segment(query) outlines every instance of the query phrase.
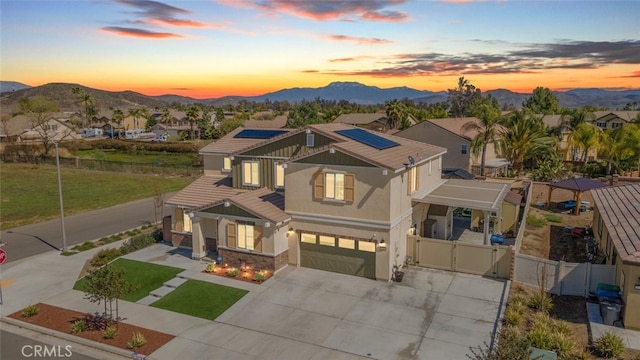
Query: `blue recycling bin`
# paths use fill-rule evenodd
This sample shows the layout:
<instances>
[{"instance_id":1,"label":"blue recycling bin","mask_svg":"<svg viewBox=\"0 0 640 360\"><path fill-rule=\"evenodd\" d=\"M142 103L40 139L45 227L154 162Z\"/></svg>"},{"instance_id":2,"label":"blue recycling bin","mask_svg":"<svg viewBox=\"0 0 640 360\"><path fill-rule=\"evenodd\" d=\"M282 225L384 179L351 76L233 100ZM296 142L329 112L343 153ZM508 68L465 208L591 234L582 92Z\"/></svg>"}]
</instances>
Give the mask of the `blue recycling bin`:
<instances>
[{"instance_id":1,"label":"blue recycling bin","mask_svg":"<svg viewBox=\"0 0 640 360\"><path fill-rule=\"evenodd\" d=\"M495 235L495 234L491 236L490 240L492 244L503 244L505 240L505 236L499 235Z\"/></svg>"}]
</instances>

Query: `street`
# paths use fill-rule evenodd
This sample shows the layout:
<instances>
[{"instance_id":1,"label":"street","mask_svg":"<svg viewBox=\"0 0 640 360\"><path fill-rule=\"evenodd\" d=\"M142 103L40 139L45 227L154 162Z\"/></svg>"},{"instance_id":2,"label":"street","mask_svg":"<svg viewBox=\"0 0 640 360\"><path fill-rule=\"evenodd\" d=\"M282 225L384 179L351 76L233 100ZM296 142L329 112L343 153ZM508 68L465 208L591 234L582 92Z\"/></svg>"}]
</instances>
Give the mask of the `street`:
<instances>
[{"instance_id":1,"label":"street","mask_svg":"<svg viewBox=\"0 0 640 360\"><path fill-rule=\"evenodd\" d=\"M101 209L82 213L71 216L65 216L65 222L67 249L74 245L114 234L147 224L153 223L155 219L153 197ZM0 241L8 243L3 247L7 254L7 258L3 266L10 266L12 262L48 251L61 249L63 244L60 218L6 230L0 232ZM165 201L175 193L169 193L164 196ZM167 209L163 208L164 216L169 213Z\"/></svg>"}]
</instances>

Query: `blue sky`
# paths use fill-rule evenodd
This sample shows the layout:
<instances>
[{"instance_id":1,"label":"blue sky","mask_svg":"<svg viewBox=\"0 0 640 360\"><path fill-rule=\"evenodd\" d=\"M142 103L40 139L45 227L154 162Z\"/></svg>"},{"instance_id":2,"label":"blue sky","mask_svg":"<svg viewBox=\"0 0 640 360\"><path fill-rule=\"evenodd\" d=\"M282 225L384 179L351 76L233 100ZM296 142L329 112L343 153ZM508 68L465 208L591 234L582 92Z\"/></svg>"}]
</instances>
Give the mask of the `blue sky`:
<instances>
[{"instance_id":1,"label":"blue sky","mask_svg":"<svg viewBox=\"0 0 640 360\"><path fill-rule=\"evenodd\" d=\"M293 1L289 0L115 1L4 1L0 3L1 21L1 79L35 86L50 82L68 82L108 90L132 90L151 95L172 93L202 98L230 95L255 95L290 87L320 87L334 81L355 81L384 88L399 86L436 91L454 87L460 75L484 90L503 88L526 93L541 85L556 90L590 87L615 89L640 88L640 1L526 1L474 2L375 0Z\"/></svg>"}]
</instances>

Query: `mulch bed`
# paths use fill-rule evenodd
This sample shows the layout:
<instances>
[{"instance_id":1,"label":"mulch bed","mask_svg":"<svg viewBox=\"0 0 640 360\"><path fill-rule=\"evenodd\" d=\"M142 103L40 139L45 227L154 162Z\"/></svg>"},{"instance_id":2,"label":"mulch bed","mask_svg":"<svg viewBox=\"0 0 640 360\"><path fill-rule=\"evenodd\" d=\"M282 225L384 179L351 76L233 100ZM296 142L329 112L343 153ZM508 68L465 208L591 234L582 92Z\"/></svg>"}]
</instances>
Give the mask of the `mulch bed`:
<instances>
[{"instance_id":1,"label":"mulch bed","mask_svg":"<svg viewBox=\"0 0 640 360\"><path fill-rule=\"evenodd\" d=\"M141 332L147 341L143 346L135 350L135 352L148 355L152 353L173 339L175 336L121 322L117 323L118 333L114 339L105 339L101 330L88 330L74 335L90 340L109 345L134 352L134 350L127 347L127 343L135 332ZM38 314L28 318L22 316L22 310L14 313L8 316L11 318L65 333L71 334L71 324L76 320L84 318L86 314L81 312L76 311L41 303L37 304L39 310Z\"/></svg>"},{"instance_id":2,"label":"mulch bed","mask_svg":"<svg viewBox=\"0 0 640 360\"><path fill-rule=\"evenodd\" d=\"M584 237L572 236L571 233L562 226L554 225L550 225L550 248L549 259L557 261L577 262L578 263L588 262L586 244Z\"/></svg>"},{"instance_id":3,"label":"mulch bed","mask_svg":"<svg viewBox=\"0 0 640 360\"><path fill-rule=\"evenodd\" d=\"M233 277L228 275L225 268L217 267L215 272L202 271L203 273L231 279L257 284L261 284L272 276L272 272L267 272L265 275L265 280L260 282L253 280L254 275L254 271L250 270L242 272L237 276Z\"/></svg>"}]
</instances>

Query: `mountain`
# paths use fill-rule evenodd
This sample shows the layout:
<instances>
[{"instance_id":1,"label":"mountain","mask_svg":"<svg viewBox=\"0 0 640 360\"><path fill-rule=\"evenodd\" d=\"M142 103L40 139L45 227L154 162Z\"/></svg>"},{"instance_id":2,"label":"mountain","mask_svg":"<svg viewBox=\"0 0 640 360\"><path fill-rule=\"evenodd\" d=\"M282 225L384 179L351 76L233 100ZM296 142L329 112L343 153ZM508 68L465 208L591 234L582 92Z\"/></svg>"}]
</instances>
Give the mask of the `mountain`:
<instances>
[{"instance_id":1,"label":"mountain","mask_svg":"<svg viewBox=\"0 0 640 360\"><path fill-rule=\"evenodd\" d=\"M369 86L356 82L334 82L324 87L316 88L296 88L284 89L254 97L229 96L218 98L198 99L172 94L157 96L149 96L131 91L112 92L86 87L78 84L54 83L33 87L13 82L1 82L4 90L5 83L24 88L0 93L0 104L4 109L17 104L20 98L41 95L57 102L64 111L78 111L81 105L77 95L72 93L73 88L81 88L92 97L97 108L103 110L116 107L123 109L134 107L160 108L173 104L187 105L197 103L219 107L230 104L235 106L241 101L287 101L291 103L297 103L305 100L312 101L319 98L324 100L339 101L343 100L361 104L384 104L387 100L408 98L416 103L434 104L447 101L448 95L446 91L435 92L418 90L406 87L397 87L384 89L374 86ZM577 108L585 105L619 109L628 104L640 103L640 89L620 91L613 91L601 89L575 89L564 92L553 91L562 107ZM501 105L509 105L519 108L531 94L513 92L505 89L497 89L484 92L495 97Z\"/></svg>"},{"instance_id":2,"label":"mountain","mask_svg":"<svg viewBox=\"0 0 640 360\"><path fill-rule=\"evenodd\" d=\"M19 82L9 81L0 81L0 93L9 92L30 88L30 86Z\"/></svg>"}]
</instances>

